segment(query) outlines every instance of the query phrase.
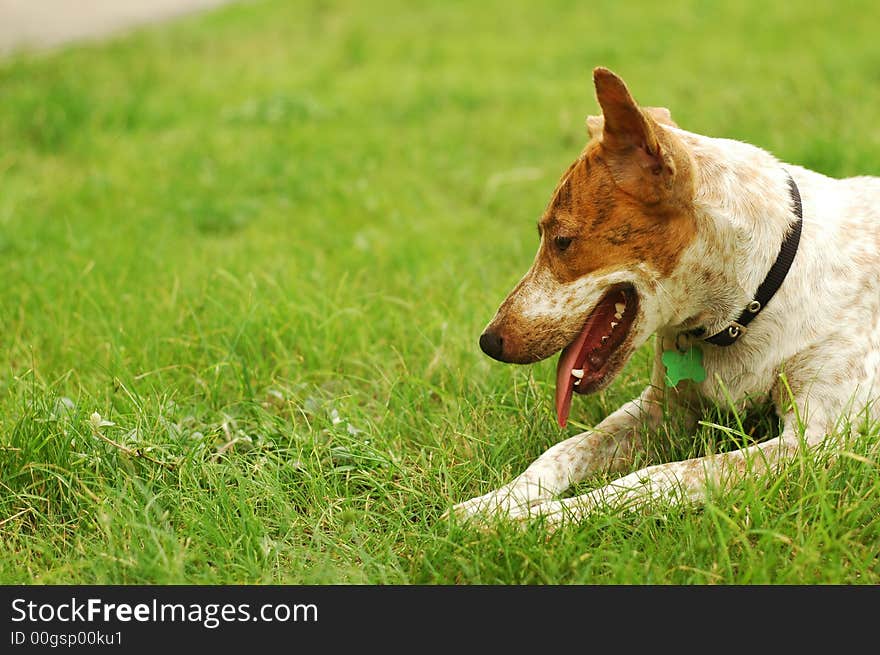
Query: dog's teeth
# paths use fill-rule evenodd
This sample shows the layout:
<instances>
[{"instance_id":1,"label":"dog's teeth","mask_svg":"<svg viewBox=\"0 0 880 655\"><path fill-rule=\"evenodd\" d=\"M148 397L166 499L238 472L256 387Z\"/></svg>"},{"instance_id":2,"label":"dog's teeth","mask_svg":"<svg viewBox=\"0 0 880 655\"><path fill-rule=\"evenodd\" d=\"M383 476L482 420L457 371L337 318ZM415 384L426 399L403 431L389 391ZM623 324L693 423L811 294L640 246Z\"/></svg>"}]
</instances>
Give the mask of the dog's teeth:
<instances>
[{"instance_id":1,"label":"dog's teeth","mask_svg":"<svg viewBox=\"0 0 880 655\"><path fill-rule=\"evenodd\" d=\"M611 322L611 326L612 330L620 323L617 322Z\"/></svg>"},{"instance_id":2,"label":"dog's teeth","mask_svg":"<svg viewBox=\"0 0 880 655\"><path fill-rule=\"evenodd\" d=\"M601 343L603 344L607 342L609 338L610 337L606 335L601 337Z\"/></svg>"},{"instance_id":3,"label":"dog's teeth","mask_svg":"<svg viewBox=\"0 0 880 655\"><path fill-rule=\"evenodd\" d=\"M624 303L615 303L615 308L618 314L623 314L621 313L625 312L626 306Z\"/></svg>"},{"instance_id":4,"label":"dog's teeth","mask_svg":"<svg viewBox=\"0 0 880 655\"><path fill-rule=\"evenodd\" d=\"M582 369L572 369L571 374L573 376L576 378L580 379L584 377L584 370Z\"/></svg>"},{"instance_id":5,"label":"dog's teeth","mask_svg":"<svg viewBox=\"0 0 880 655\"><path fill-rule=\"evenodd\" d=\"M581 381L580 379L576 379L573 385L574 386L579 386L579 385Z\"/></svg>"},{"instance_id":6,"label":"dog's teeth","mask_svg":"<svg viewBox=\"0 0 880 655\"><path fill-rule=\"evenodd\" d=\"M622 313L620 312L616 312L614 316L619 320L623 319L622 318Z\"/></svg>"}]
</instances>

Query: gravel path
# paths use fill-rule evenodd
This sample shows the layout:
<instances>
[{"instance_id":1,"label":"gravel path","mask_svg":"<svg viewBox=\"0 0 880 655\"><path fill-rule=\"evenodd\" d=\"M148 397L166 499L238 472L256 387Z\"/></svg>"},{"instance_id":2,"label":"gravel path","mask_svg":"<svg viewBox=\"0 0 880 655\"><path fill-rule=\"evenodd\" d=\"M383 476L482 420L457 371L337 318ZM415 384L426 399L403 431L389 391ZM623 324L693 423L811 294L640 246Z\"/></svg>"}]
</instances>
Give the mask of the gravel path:
<instances>
[{"instance_id":1,"label":"gravel path","mask_svg":"<svg viewBox=\"0 0 880 655\"><path fill-rule=\"evenodd\" d=\"M93 39L138 25L167 19L226 3L231 0L0 0L0 54L23 49L31 50L48 48L77 40Z\"/></svg>"}]
</instances>

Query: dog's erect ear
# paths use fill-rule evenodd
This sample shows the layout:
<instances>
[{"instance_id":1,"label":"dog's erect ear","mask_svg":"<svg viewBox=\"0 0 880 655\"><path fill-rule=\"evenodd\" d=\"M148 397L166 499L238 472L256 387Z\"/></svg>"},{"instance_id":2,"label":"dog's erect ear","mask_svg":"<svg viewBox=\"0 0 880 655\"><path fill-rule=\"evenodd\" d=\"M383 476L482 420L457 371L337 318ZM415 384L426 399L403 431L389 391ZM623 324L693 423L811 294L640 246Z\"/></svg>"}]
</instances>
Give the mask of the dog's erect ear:
<instances>
[{"instance_id":1,"label":"dog's erect ear","mask_svg":"<svg viewBox=\"0 0 880 655\"><path fill-rule=\"evenodd\" d=\"M650 203L658 202L671 193L675 167L673 159L658 138L660 128L658 123L674 124L668 111L661 108L641 109L632 97L622 79L607 69L599 67L593 73L597 98L603 112L602 145L615 180L625 191ZM598 129L598 122L593 120L593 126Z\"/></svg>"},{"instance_id":2,"label":"dog's erect ear","mask_svg":"<svg viewBox=\"0 0 880 655\"><path fill-rule=\"evenodd\" d=\"M651 120L646 117L632 97L622 79L609 70L601 67L594 70L594 82L598 101L602 109L604 121L603 142L609 150L624 151L634 148L643 148L650 156L655 154L657 143Z\"/></svg>"}]
</instances>

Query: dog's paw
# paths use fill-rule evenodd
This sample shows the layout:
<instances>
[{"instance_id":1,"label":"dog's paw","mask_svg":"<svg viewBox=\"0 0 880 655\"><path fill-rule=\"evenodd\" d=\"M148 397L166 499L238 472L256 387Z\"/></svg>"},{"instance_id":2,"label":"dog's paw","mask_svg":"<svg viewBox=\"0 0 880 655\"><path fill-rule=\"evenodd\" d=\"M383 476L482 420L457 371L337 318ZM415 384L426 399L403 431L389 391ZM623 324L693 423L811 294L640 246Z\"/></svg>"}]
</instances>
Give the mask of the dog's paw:
<instances>
[{"instance_id":1,"label":"dog's paw","mask_svg":"<svg viewBox=\"0 0 880 655\"><path fill-rule=\"evenodd\" d=\"M595 490L582 495L563 499L552 499L533 504L526 508L518 508L511 513L509 518L521 524L539 522L546 532L552 533L561 528L575 525L589 519L601 508L607 507L605 499L600 490Z\"/></svg>"},{"instance_id":2,"label":"dog's paw","mask_svg":"<svg viewBox=\"0 0 880 655\"><path fill-rule=\"evenodd\" d=\"M494 517L503 518L509 518L518 517L523 511L528 512L529 508L546 501L546 496L530 495L525 491L508 486L484 495L465 501L454 506L443 515L443 520L453 516L460 520L469 521L475 519L482 519Z\"/></svg>"},{"instance_id":3,"label":"dog's paw","mask_svg":"<svg viewBox=\"0 0 880 655\"><path fill-rule=\"evenodd\" d=\"M572 520L572 514L562 502L554 500L544 501L526 506L522 506L515 509L508 514L508 518L524 527L532 523L539 523L550 534Z\"/></svg>"}]
</instances>

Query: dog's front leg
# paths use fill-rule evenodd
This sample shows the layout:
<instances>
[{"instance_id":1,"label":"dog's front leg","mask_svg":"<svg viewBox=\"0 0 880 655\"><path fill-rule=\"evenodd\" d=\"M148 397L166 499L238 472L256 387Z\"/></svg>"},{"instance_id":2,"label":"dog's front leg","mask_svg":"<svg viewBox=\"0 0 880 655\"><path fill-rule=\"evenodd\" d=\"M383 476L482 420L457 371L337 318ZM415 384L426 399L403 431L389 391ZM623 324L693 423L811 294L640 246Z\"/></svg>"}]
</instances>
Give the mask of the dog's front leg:
<instances>
[{"instance_id":1,"label":"dog's front leg","mask_svg":"<svg viewBox=\"0 0 880 655\"><path fill-rule=\"evenodd\" d=\"M451 511L462 518L480 514L515 514L554 497L572 485L597 472L622 470L630 466L636 455L644 450L643 431L657 426L663 418L663 392L661 387L651 385L638 398L626 404L610 415L592 430L577 435L555 445L544 453L513 481L497 490L454 506Z\"/></svg>"},{"instance_id":2,"label":"dog's front leg","mask_svg":"<svg viewBox=\"0 0 880 655\"><path fill-rule=\"evenodd\" d=\"M771 470L794 455L802 448L812 448L823 441L827 423L822 415L813 416L802 437L797 422L793 413L785 417L783 432L779 437L739 450L676 462L654 465L624 476L603 487L579 496L558 501L548 501L515 511L511 517L521 520L542 516L551 530L566 522L578 522L601 507L634 510L652 503L662 502L668 505L704 502L711 488L722 488L744 478L748 474L760 474Z\"/></svg>"}]
</instances>

